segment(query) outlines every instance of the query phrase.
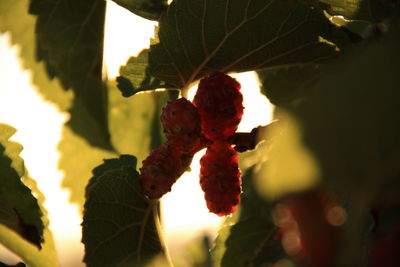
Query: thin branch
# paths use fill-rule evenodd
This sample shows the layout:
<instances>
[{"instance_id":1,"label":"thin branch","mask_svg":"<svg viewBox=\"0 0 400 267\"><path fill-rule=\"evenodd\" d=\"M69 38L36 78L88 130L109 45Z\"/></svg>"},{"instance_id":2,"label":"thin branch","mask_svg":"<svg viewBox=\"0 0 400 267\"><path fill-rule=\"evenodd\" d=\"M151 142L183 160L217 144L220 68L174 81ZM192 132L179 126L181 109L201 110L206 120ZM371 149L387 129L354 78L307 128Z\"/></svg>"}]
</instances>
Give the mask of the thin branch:
<instances>
[{"instance_id":1,"label":"thin branch","mask_svg":"<svg viewBox=\"0 0 400 267\"><path fill-rule=\"evenodd\" d=\"M253 150L260 142L264 141L266 137L271 130L272 128L276 128L279 123L280 125L280 121L275 121L267 125L261 126L260 126L253 128L251 132L238 132L233 135L229 140L234 146L234 149L239 152L244 152L249 150Z\"/></svg>"}]
</instances>

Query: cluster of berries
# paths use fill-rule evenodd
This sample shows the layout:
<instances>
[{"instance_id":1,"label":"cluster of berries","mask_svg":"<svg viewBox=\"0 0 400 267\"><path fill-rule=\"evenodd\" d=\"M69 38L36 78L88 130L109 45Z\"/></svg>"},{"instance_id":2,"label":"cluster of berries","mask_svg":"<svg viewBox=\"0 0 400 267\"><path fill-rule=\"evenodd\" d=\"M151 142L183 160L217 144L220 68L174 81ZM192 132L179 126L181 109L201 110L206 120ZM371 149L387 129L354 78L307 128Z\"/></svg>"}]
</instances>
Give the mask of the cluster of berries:
<instances>
[{"instance_id":1,"label":"cluster of berries","mask_svg":"<svg viewBox=\"0 0 400 267\"><path fill-rule=\"evenodd\" d=\"M200 117L195 106L189 101L184 98L181 98L169 103L163 110L161 115L161 119L164 131L168 141L160 147L156 149L144 160L142 165L140 179L142 190L147 197L151 199L159 198L166 193L170 191L172 186L175 182L187 169L190 165L194 154L204 146L201 144Z\"/></svg>"},{"instance_id":2,"label":"cluster of berries","mask_svg":"<svg viewBox=\"0 0 400 267\"><path fill-rule=\"evenodd\" d=\"M183 98L170 102L163 110L161 119L168 142L156 150L143 162L140 179L142 188L145 195L150 198L159 198L164 194L170 191L173 184L189 166L194 154L201 149L207 146L207 151L200 161L201 165L200 184L204 192L208 210L220 216L228 215L235 211L240 200L241 186L240 172L238 165L238 154L232 147L229 138L235 133L243 115L243 98L240 92L241 85L230 76L217 72L201 80L196 95L192 103Z\"/></svg>"}]
</instances>

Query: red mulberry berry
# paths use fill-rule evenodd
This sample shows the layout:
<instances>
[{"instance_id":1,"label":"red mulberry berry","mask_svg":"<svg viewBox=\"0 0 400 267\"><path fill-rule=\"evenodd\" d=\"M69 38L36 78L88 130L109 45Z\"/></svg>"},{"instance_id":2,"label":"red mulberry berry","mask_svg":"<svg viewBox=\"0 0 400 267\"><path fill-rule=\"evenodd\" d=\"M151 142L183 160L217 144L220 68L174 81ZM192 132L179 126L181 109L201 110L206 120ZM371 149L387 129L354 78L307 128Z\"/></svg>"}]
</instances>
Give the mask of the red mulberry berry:
<instances>
[{"instance_id":1,"label":"red mulberry berry","mask_svg":"<svg viewBox=\"0 0 400 267\"><path fill-rule=\"evenodd\" d=\"M161 116L161 120L164 130L164 132L171 145L173 145L177 149L186 153L192 152L198 146L200 142L200 117L198 113L197 109L191 102L184 98L182 98L169 102L167 106L163 110Z\"/></svg>"},{"instance_id":2,"label":"red mulberry berry","mask_svg":"<svg viewBox=\"0 0 400 267\"><path fill-rule=\"evenodd\" d=\"M176 150L168 143L167 143L156 149L143 161L143 165L140 169L141 174L140 177L140 181L143 193L150 199L160 198L161 196L170 191L172 186L176 181L186 170L190 165L193 155L189 155L183 154Z\"/></svg>"},{"instance_id":3,"label":"red mulberry berry","mask_svg":"<svg viewBox=\"0 0 400 267\"><path fill-rule=\"evenodd\" d=\"M243 98L240 90L241 86L235 79L225 74L217 72L201 80L199 84L198 89L194 98L193 102L198 109L201 119L201 125L202 131L206 138L213 140L225 140L235 133L243 115Z\"/></svg>"},{"instance_id":4,"label":"red mulberry berry","mask_svg":"<svg viewBox=\"0 0 400 267\"><path fill-rule=\"evenodd\" d=\"M200 180L200 184L205 194L205 198L208 209L212 212L220 216L228 215L235 211L240 201L241 185L240 171L238 165L238 155L229 142L216 141L208 148L205 154L200 161L201 165Z\"/></svg>"}]
</instances>

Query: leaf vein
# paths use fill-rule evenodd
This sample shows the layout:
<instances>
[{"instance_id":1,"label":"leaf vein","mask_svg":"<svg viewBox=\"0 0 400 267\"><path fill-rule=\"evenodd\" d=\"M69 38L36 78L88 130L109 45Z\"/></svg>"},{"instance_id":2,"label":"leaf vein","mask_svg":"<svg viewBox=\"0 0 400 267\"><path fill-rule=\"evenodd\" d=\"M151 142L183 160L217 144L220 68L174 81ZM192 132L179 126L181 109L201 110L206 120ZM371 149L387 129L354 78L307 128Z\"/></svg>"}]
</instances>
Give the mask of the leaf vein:
<instances>
[{"instance_id":1,"label":"leaf vein","mask_svg":"<svg viewBox=\"0 0 400 267\"><path fill-rule=\"evenodd\" d=\"M271 0L267 5L258 12L252 17L248 19L244 18L239 24L224 36L224 37L208 56L204 59L202 63L195 69L194 70L186 83L184 81L185 88L184 86L184 91L186 91L189 84L194 81L198 74L223 46L225 43L230 37L233 34L241 27L246 23L251 20L256 18L256 17L267 9L274 1L275 0ZM246 8L246 12L248 12L247 9L248 11L249 3Z\"/></svg>"},{"instance_id":2,"label":"leaf vein","mask_svg":"<svg viewBox=\"0 0 400 267\"><path fill-rule=\"evenodd\" d=\"M293 14L296 9L296 8L291 12L290 12L288 16L283 21L277 30L276 34L272 39L256 48L251 50L228 65L224 67L222 71L226 71L226 70L231 68L242 61L243 60L257 52L265 48L275 42L285 37L294 32L298 29L303 25L305 21L302 22L296 25L296 27L295 27L290 30L289 30L281 35L279 35L281 30L282 30L289 19Z\"/></svg>"}]
</instances>

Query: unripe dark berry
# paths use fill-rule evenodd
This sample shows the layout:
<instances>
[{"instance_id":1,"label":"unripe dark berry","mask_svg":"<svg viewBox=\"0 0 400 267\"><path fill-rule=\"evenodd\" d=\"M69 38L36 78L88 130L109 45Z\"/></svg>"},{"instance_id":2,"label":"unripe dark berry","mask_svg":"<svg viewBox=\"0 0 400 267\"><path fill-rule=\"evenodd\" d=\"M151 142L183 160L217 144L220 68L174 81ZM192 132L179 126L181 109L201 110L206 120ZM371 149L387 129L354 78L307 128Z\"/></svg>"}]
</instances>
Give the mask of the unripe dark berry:
<instances>
[{"instance_id":1,"label":"unripe dark berry","mask_svg":"<svg viewBox=\"0 0 400 267\"><path fill-rule=\"evenodd\" d=\"M202 131L205 137L211 140L225 140L235 133L243 115L243 98L240 90L241 86L235 79L223 73L217 72L202 79L199 84L198 89L194 98L193 102L200 114Z\"/></svg>"}]
</instances>

